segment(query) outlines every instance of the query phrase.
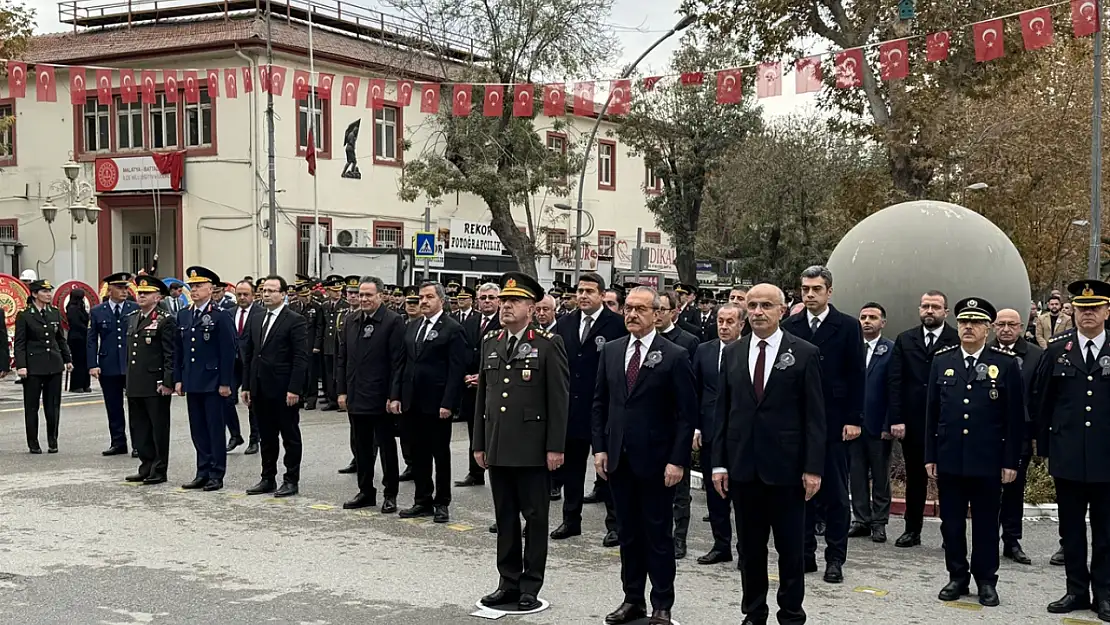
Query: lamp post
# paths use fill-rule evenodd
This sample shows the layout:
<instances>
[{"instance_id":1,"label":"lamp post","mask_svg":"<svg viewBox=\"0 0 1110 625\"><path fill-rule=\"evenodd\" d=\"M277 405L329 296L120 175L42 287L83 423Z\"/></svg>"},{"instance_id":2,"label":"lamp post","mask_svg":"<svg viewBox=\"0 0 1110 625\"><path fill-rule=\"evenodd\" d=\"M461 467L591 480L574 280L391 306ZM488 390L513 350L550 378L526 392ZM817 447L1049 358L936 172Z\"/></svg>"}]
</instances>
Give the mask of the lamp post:
<instances>
[{"instance_id":1,"label":"lamp post","mask_svg":"<svg viewBox=\"0 0 1110 625\"><path fill-rule=\"evenodd\" d=\"M577 210L574 281L577 285L581 270L581 241L584 235L582 231L583 195L587 164L599 127L613 97L613 91L611 90L598 115L587 142L585 149L585 157L580 175L576 208L572 209L568 206L566 210ZM621 75L620 79L628 78L640 62L651 52L663 42L675 34L691 26L698 18L691 14L685 16L668 31L652 44L636 59L629 65Z\"/></svg>"},{"instance_id":2,"label":"lamp post","mask_svg":"<svg viewBox=\"0 0 1110 625\"><path fill-rule=\"evenodd\" d=\"M90 225L96 225L101 210L96 204L92 194L91 186L85 181L78 179L81 169L80 165L71 160L61 166L65 175L65 179L51 184L55 188L59 188L66 204L65 209L71 214L70 256L70 279L78 279L77 264L77 237L75 232L76 224L81 223L87 219ZM44 219L48 224L52 224L55 220L59 209L49 197L41 208L41 213Z\"/></svg>"}]
</instances>

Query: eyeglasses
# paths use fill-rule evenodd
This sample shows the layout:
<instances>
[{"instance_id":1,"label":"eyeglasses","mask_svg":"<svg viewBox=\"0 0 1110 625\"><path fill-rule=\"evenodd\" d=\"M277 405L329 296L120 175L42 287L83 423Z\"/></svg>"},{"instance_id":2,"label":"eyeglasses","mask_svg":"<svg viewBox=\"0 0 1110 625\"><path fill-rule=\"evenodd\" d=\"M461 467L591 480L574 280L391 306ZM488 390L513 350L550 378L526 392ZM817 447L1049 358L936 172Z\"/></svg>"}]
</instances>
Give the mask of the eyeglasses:
<instances>
[{"instance_id":1,"label":"eyeglasses","mask_svg":"<svg viewBox=\"0 0 1110 625\"><path fill-rule=\"evenodd\" d=\"M658 308L651 306L639 305L641 306L626 306L625 309L626 312L630 312L636 314L647 314L652 312L656 310L671 310Z\"/></svg>"},{"instance_id":2,"label":"eyeglasses","mask_svg":"<svg viewBox=\"0 0 1110 625\"><path fill-rule=\"evenodd\" d=\"M500 296L494 295L483 295L478 297L479 300L498 300Z\"/></svg>"},{"instance_id":3,"label":"eyeglasses","mask_svg":"<svg viewBox=\"0 0 1110 625\"><path fill-rule=\"evenodd\" d=\"M1018 322L996 322L995 326L1002 328L1020 328L1022 324Z\"/></svg>"}]
</instances>

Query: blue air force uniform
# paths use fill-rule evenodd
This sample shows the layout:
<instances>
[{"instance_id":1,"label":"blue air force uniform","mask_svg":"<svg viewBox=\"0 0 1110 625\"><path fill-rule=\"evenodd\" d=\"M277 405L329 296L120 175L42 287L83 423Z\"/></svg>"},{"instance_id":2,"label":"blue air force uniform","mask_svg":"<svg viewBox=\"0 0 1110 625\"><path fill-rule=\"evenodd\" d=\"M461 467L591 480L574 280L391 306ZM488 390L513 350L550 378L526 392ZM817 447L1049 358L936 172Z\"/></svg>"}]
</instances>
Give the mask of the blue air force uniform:
<instances>
[{"instance_id":1,"label":"blue air force uniform","mask_svg":"<svg viewBox=\"0 0 1110 625\"><path fill-rule=\"evenodd\" d=\"M970 577L975 576L981 605L998 606L997 591L999 514L1003 468L1017 471L1024 437L1025 404L1020 364L1012 354L994 346L983 346L970 355L962 345L942 349L935 353L928 383L925 462L936 466L946 563L951 582L939 593L942 600L955 600L968 593ZM996 311L990 303L978 298L968 298L956 304L957 321L991 323ZM969 507L972 515L972 555L969 569L967 560L966 526Z\"/></svg>"},{"instance_id":2,"label":"blue air force uniform","mask_svg":"<svg viewBox=\"0 0 1110 625\"><path fill-rule=\"evenodd\" d=\"M195 479L182 487L195 489L216 490L222 488L226 467L226 447L224 439L224 412L227 400L218 393L222 386L231 389L236 345L235 332L231 317L211 300L199 307L194 305L180 311L177 318L178 331L174 357L175 378L186 395L192 441L197 453L197 470ZM220 282L218 276L210 270L200 266L188 268L186 281L191 285Z\"/></svg>"},{"instance_id":3,"label":"blue air force uniform","mask_svg":"<svg viewBox=\"0 0 1110 625\"><path fill-rule=\"evenodd\" d=\"M126 422L124 404L128 356L127 340L128 316L139 309L135 302L125 299L118 303L108 299L90 310L90 326L87 339L87 361L89 369L100 369L99 380L107 414L110 437L110 446L102 455L124 454L128 451ZM132 275L126 272L120 272L103 278L110 288L128 288Z\"/></svg>"}]
</instances>

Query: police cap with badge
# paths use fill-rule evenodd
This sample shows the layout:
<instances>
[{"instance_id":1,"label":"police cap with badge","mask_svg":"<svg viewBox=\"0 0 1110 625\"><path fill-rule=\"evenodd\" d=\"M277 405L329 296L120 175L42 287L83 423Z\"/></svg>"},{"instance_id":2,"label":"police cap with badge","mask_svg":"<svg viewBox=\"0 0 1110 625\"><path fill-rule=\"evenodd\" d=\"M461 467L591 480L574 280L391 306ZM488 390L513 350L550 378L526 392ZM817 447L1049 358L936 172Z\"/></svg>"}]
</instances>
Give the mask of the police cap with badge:
<instances>
[{"instance_id":1,"label":"police cap with badge","mask_svg":"<svg viewBox=\"0 0 1110 625\"><path fill-rule=\"evenodd\" d=\"M1075 307L1095 307L1110 304L1110 284L1097 280L1080 280L1072 283L1068 285L1068 291L1072 295L1071 304Z\"/></svg>"},{"instance_id":2,"label":"police cap with badge","mask_svg":"<svg viewBox=\"0 0 1110 625\"><path fill-rule=\"evenodd\" d=\"M213 271L202 266L192 266L187 269L186 274L186 281L189 285L193 285L206 283L217 284L222 284L218 275Z\"/></svg>"},{"instance_id":3,"label":"police cap with badge","mask_svg":"<svg viewBox=\"0 0 1110 625\"><path fill-rule=\"evenodd\" d=\"M996 309L990 302L984 299L975 297L971 297L958 301L955 306L956 320L961 321L991 323L995 320L996 314Z\"/></svg>"},{"instance_id":4,"label":"police cap with badge","mask_svg":"<svg viewBox=\"0 0 1110 625\"><path fill-rule=\"evenodd\" d=\"M361 281L361 277L358 275L348 275L345 279L345 284L347 292L351 292L358 293Z\"/></svg>"}]
</instances>

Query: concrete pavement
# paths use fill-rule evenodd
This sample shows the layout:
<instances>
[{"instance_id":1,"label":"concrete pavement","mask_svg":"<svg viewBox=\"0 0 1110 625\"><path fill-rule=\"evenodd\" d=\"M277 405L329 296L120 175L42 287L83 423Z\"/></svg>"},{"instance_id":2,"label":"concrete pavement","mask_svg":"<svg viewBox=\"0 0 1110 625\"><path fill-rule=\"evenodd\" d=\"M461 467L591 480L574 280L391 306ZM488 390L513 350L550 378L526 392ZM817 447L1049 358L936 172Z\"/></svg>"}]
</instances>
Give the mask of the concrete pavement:
<instances>
[{"instance_id":1,"label":"concrete pavement","mask_svg":"<svg viewBox=\"0 0 1110 625\"><path fill-rule=\"evenodd\" d=\"M226 490L214 494L180 490L177 486L193 477L194 458L183 399L174 398L170 484L148 487L128 485L121 479L138 465L128 456L100 457L108 442L106 418L96 395L66 395L61 420L60 454L31 456L25 450L22 413L9 378L0 384L0 623L41 624L342 624L439 625L482 621L469 615L478 597L496 588L491 500L486 488L454 489L451 525L406 521L372 511L345 511L339 506L355 492L354 477L335 474L350 458L345 414L313 412L301 414L305 449L300 496L285 500L244 496L243 490L258 480L259 456L242 456L242 447L229 456ZM1003 606L987 610L974 603L949 607L934 598L946 580L937 523L927 522L923 547L906 551L860 539L851 540L844 584L832 586L808 575L806 605L812 623L937 623L1030 624L1098 622L1093 613L1075 613L1071 621L1047 614L1044 606L1064 593L1063 570L1046 563L1058 544L1055 521L1027 521L1024 547L1036 563L1028 568L1003 560L999 588ZM535 615L501 619L520 623L594 625L621 601L618 551L601 547L603 508L587 505L584 536L552 544L543 598L552 602L551 610ZM741 622L739 579L734 563L700 567L694 560L711 545L703 494L696 493L688 558L678 564L676 617L684 625L722 625ZM454 478L466 471L466 429L458 423L454 438ZM412 483L403 483L398 504L411 505ZM900 519L890 526L891 542L901 531ZM559 522L559 503L553 504L552 528Z\"/></svg>"}]
</instances>

